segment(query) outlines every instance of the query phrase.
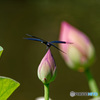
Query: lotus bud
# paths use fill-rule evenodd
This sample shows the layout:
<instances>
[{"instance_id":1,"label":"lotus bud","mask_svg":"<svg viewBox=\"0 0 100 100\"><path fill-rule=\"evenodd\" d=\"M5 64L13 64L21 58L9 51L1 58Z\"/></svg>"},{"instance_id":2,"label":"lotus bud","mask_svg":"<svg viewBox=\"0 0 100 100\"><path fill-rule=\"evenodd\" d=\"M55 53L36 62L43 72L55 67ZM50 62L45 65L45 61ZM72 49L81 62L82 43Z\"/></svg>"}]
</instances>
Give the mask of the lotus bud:
<instances>
[{"instance_id":1,"label":"lotus bud","mask_svg":"<svg viewBox=\"0 0 100 100\"><path fill-rule=\"evenodd\" d=\"M56 76L56 67L54 59L51 53L50 49L49 49L43 58L38 68L38 77L44 84L48 84L54 80Z\"/></svg>"},{"instance_id":2,"label":"lotus bud","mask_svg":"<svg viewBox=\"0 0 100 100\"><path fill-rule=\"evenodd\" d=\"M95 57L94 58L95 54L95 51L93 46L88 37L82 32L72 26L66 22L62 22L61 26L61 30L59 38L60 41L72 42L74 44L59 44L60 49L64 51L67 54L61 53L61 54L65 61L68 66L73 69L78 71L82 72L90 66L93 62Z\"/></svg>"}]
</instances>

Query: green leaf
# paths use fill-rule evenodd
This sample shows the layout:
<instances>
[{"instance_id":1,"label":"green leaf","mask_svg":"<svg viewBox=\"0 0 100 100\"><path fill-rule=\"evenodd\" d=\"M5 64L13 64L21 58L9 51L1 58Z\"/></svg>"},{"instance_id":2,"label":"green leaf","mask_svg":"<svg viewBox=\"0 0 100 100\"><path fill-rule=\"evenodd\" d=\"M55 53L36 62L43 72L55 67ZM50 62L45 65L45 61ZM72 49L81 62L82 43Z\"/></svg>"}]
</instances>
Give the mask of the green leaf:
<instances>
[{"instance_id":1,"label":"green leaf","mask_svg":"<svg viewBox=\"0 0 100 100\"><path fill-rule=\"evenodd\" d=\"M10 78L6 77L4 77L0 76L0 100L7 100L8 98L20 84L21 83L19 83L16 81Z\"/></svg>"},{"instance_id":2,"label":"green leaf","mask_svg":"<svg viewBox=\"0 0 100 100\"><path fill-rule=\"evenodd\" d=\"M2 53L3 51L3 49L0 45L0 57Z\"/></svg>"}]
</instances>

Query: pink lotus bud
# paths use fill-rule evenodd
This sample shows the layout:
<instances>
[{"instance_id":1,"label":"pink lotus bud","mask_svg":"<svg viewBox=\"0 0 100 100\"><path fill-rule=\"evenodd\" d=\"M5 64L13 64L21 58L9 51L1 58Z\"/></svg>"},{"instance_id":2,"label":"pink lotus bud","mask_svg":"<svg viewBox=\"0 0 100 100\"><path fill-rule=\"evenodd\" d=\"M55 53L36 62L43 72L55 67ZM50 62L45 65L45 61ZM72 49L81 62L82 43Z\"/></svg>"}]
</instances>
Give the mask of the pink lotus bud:
<instances>
[{"instance_id":1,"label":"pink lotus bud","mask_svg":"<svg viewBox=\"0 0 100 100\"><path fill-rule=\"evenodd\" d=\"M47 84L51 82L55 79L56 75L56 67L54 59L51 53L50 49L49 49L43 58L38 68L38 76L41 81L45 84Z\"/></svg>"},{"instance_id":2,"label":"pink lotus bud","mask_svg":"<svg viewBox=\"0 0 100 100\"><path fill-rule=\"evenodd\" d=\"M62 22L61 26L61 30L59 40L62 41L71 42L74 44L59 44L61 51L62 49L65 53L66 51L66 54L62 53L61 54L68 66L71 68L79 71L82 72L88 67L91 65L94 60L95 52L94 53L94 48L89 39L85 34L80 31L69 24L65 22Z\"/></svg>"}]
</instances>

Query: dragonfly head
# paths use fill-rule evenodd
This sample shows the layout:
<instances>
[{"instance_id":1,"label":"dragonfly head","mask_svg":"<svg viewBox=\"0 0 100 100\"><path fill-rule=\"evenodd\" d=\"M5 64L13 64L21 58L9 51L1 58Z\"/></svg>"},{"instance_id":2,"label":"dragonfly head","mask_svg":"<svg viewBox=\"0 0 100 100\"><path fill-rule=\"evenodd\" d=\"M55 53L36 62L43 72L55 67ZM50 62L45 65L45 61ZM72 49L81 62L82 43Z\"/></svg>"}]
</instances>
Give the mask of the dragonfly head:
<instances>
[{"instance_id":1,"label":"dragonfly head","mask_svg":"<svg viewBox=\"0 0 100 100\"><path fill-rule=\"evenodd\" d=\"M51 47L51 43L49 42L48 41L46 45L49 47Z\"/></svg>"}]
</instances>

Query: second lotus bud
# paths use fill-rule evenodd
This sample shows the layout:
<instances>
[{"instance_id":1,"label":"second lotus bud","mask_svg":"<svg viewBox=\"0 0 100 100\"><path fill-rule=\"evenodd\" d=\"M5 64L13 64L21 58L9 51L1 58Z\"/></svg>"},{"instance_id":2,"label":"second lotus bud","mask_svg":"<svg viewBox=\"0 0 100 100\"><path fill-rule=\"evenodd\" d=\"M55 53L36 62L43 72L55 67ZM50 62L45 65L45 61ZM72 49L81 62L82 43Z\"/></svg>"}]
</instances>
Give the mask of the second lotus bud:
<instances>
[{"instance_id":1,"label":"second lotus bud","mask_svg":"<svg viewBox=\"0 0 100 100\"><path fill-rule=\"evenodd\" d=\"M68 54L69 55L67 55L63 53L61 53L61 54L65 61L67 65L71 68L80 72L84 72L84 70L85 70L94 62L95 58L95 51L93 46L91 42L87 36L82 32L77 29L66 22L62 22L61 26L61 30L59 39L60 41L64 41L68 42L69 41L73 43L71 46L63 44L59 44L60 48L61 49Z\"/></svg>"}]
</instances>

